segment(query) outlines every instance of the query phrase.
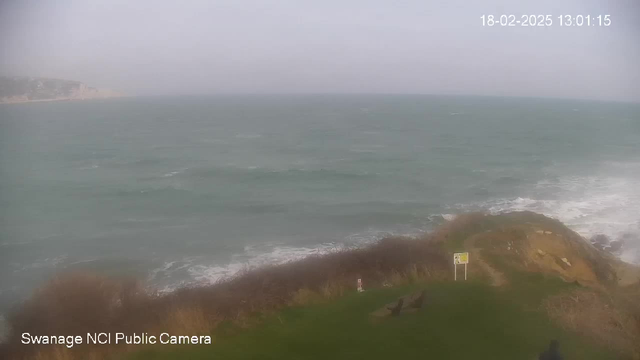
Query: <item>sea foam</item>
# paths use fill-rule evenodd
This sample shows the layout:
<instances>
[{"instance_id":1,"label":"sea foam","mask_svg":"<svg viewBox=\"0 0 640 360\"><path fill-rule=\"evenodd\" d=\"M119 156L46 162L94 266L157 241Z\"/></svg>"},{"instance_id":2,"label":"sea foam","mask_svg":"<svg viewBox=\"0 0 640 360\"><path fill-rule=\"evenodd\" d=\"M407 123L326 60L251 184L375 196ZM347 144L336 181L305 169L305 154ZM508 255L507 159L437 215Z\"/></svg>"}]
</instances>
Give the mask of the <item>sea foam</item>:
<instances>
[{"instance_id":1,"label":"sea foam","mask_svg":"<svg viewBox=\"0 0 640 360\"><path fill-rule=\"evenodd\" d=\"M531 211L543 214L559 220L578 233L588 239L597 234L604 234L614 240L624 237L629 240L625 242L621 256L624 261L635 263L640 263L640 229L640 179L625 177L606 176L602 177L592 176L569 176L551 180L542 180L536 184L536 188L546 194L553 193L552 197L535 196L494 199L476 203L455 205L459 211L485 210L494 214L513 211Z\"/></svg>"}]
</instances>

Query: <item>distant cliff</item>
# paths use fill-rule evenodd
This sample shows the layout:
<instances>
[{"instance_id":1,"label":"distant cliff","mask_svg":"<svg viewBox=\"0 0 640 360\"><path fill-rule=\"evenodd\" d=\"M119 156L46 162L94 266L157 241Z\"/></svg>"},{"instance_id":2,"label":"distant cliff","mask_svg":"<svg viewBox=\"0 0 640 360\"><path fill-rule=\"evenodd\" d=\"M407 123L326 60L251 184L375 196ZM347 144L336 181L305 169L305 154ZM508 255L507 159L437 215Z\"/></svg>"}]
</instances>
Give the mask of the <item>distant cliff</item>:
<instances>
[{"instance_id":1,"label":"distant cliff","mask_svg":"<svg viewBox=\"0 0 640 360\"><path fill-rule=\"evenodd\" d=\"M110 90L90 87L78 81L32 77L10 77L0 76L0 103L14 103L44 101L93 99L119 97L123 94Z\"/></svg>"}]
</instances>

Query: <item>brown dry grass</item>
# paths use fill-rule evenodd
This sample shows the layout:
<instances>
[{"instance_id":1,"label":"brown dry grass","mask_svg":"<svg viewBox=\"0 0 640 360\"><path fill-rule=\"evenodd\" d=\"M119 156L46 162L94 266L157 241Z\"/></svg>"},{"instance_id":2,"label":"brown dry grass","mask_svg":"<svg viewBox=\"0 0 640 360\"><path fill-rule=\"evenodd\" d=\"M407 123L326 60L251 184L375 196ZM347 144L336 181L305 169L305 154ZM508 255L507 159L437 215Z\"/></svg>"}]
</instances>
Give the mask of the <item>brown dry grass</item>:
<instances>
[{"instance_id":1,"label":"brown dry grass","mask_svg":"<svg viewBox=\"0 0 640 360\"><path fill-rule=\"evenodd\" d=\"M451 221L449 221L438 227L429 237L433 241L444 243L450 243L451 245L461 247L465 238L475 231L482 227L486 223L487 217L486 213L478 212L459 214ZM455 250L462 250L460 248Z\"/></svg>"},{"instance_id":2,"label":"brown dry grass","mask_svg":"<svg viewBox=\"0 0 640 360\"><path fill-rule=\"evenodd\" d=\"M550 297L543 302L543 307L552 319L556 320L563 326L619 351L626 354L631 354L637 358L640 353L640 344L638 340L640 336L640 313L635 313L632 309L625 306L612 296L586 289L580 289Z\"/></svg>"},{"instance_id":3,"label":"brown dry grass","mask_svg":"<svg viewBox=\"0 0 640 360\"><path fill-rule=\"evenodd\" d=\"M155 335L163 332L194 335L208 334L221 322L230 321L240 326L251 326L265 314L271 313L286 306L299 305L336 298L348 291L355 291L357 278L362 278L365 288L377 287L386 282L396 285L428 279L440 279L448 277L448 258L440 243L426 239L419 240L394 237L382 240L368 247L343 250L320 256L312 256L299 261L247 271L210 286L185 288L163 296L149 294L136 282L84 274L66 274L56 277L38 291L8 318L12 333L7 344L0 348L0 356L9 359L45 359L63 360L104 358L115 351L127 351L128 347L77 345L70 351L61 346L25 346L20 343L20 334L28 332L34 335L82 335L86 340L86 333L103 332L145 333Z\"/></svg>"},{"instance_id":4,"label":"brown dry grass","mask_svg":"<svg viewBox=\"0 0 640 360\"><path fill-rule=\"evenodd\" d=\"M219 319L205 316L203 309L196 307L190 308L177 308L172 310L166 315L166 320L161 327L161 329L171 329L171 333L181 334L204 335L208 334L212 328L220 322Z\"/></svg>"}]
</instances>

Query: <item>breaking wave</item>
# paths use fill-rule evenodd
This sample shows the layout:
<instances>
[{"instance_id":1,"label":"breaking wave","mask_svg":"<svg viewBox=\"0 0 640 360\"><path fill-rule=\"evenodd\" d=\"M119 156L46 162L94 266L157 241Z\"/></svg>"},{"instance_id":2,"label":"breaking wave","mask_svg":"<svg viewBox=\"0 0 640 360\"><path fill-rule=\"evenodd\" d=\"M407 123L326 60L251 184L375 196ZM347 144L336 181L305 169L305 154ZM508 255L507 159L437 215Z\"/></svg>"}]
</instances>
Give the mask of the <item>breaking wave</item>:
<instances>
[{"instance_id":1,"label":"breaking wave","mask_svg":"<svg viewBox=\"0 0 640 360\"><path fill-rule=\"evenodd\" d=\"M527 197L519 197L495 199L469 204L460 204L455 206L456 210L463 211L485 210L495 214L512 211L531 211L544 214L559 220L575 231L587 238L599 234L603 234L614 240L619 239L625 239L624 250L620 257L625 261L633 263L640 263L640 179L628 177L607 176L603 177L591 176L568 176L552 180L543 180L536 183L534 195Z\"/></svg>"}]
</instances>

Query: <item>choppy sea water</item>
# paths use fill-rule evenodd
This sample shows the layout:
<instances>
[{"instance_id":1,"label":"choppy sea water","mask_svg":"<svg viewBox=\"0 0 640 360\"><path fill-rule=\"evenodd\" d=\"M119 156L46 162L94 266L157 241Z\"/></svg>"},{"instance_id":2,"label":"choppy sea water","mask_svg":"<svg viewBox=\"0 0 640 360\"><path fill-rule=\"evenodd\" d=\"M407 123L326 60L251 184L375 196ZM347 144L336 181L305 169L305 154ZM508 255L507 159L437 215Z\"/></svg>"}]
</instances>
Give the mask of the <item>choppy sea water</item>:
<instances>
[{"instance_id":1,"label":"choppy sea water","mask_svg":"<svg viewBox=\"0 0 640 360\"><path fill-rule=\"evenodd\" d=\"M586 237L601 233L626 240L621 258L630 262L640 262L640 105L562 100L418 96L222 96L218 97L133 98L104 101L42 103L0 106L0 309L6 309L58 271L76 270L133 275L145 279L152 288L167 292L183 284L209 283L248 267L282 262L342 247L364 244L389 234L420 235L458 213L474 210L492 211L533 210L559 219Z\"/></svg>"}]
</instances>

